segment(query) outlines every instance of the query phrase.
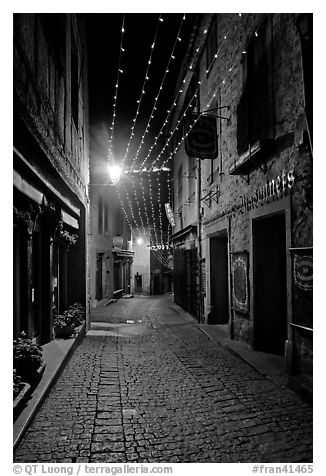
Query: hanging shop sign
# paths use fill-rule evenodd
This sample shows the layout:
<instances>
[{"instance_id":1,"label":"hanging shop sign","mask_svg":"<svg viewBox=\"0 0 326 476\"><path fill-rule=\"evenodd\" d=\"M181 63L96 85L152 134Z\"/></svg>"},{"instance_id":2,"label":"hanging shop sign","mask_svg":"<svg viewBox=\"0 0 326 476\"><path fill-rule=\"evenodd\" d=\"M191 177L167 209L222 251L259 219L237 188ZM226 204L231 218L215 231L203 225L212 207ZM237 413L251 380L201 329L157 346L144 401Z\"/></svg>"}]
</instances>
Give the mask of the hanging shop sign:
<instances>
[{"instance_id":1,"label":"hanging shop sign","mask_svg":"<svg viewBox=\"0 0 326 476\"><path fill-rule=\"evenodd\" d=\"M169 244L161 244L159 245L147 245L150 250L158 251L161 250L169 250L171 249L171 245Z\"/></svg>"},{"instance_id":2,"label":"hanging shop sign","mask_svg":"<svg viewBox=\"0 0 326 476\"><path fill-rule=\"evenodd\" d=\"M296 249L290 249L293 253L293 266L294 282L297 287L304 291L312 291L313 287L313 262L312 249L308 248L301 248Z\"/></svg>"},{"instance_id":3,"label":"hanging shop sign","mask_svg":"<svg viewBox=\"0 0 326 476\"><path fill-rule=\"evenodd\" d=\"M291 254L293 278L292 297L292 316L293 323L309 328L313 328L313 247L300 247L298 248L288 248Z\"/></svg>"},{"instance_id":4,"label":"hanging shop sign","mask_svg":"<svg viewBox=\"0 0 326 476\"><path fill-rule=\"evenodd\" d=\"M295 283L297 286L305 291L309 291L313 289L313 260L312 256L306 256L308 255L300 256L294 256L294 273Z\"/></svg>"},{"instance_id":5,"label":"hanging shop sign","mask_svg":"<svg viewBox=\"0 0 326 476\"><path fill-rule=\"evenodd\" d=\"M193 113L186 123L186 128L189 132L185 140L185 149L188 156L203 159L214 159L218 156L217 133L216 120L214 117L206 116L199 116Z\"/></svg>"},{"instance_id":6,"label":"hanging shop sign","mask_svg":"<svg viewBox=\"0 0 326 476\"><path fill-rule=\"evenodd\" d=\"M173 227L175 226L175 222L173 212L169 203L165 203L165 208L167 217L171 226Z\"/></svg>"},{"instance_id":7,"label":"hanging shop sign","mask_svg":"<svg viewBox=\"0 0 326 476\"><path fill-rule=\"evenodd\" d=\"M248 272L248 253L245 251L241 252L232 253L232 295L233 305L234 309L245 313L249 312Z\"/></svg>"}]
</instances>

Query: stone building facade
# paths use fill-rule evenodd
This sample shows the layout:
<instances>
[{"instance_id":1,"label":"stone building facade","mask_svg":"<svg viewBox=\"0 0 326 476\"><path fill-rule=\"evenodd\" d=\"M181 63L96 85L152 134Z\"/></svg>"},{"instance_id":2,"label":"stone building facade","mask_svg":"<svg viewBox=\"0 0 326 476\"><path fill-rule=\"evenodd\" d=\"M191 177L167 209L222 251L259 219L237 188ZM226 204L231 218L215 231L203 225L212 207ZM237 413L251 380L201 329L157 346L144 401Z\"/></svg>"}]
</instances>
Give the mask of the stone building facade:
<instances>
[{"instance_id":1,"label":"stone building facade","mask_svg":"<svg viewBox=\"0 0 326 476\"><path fill-rule=\"evenodd\" d=\"M283 356L292 382L299 378L311 387L312 365L312 59L312 14L206 14L198 17L180 75L177 111L169 127L176 137L173 161L174 175L174 209L176 224L172 238L174 247L176 299L202 322L228 326L231 338L243 340L254 349ZM213 157L202 159L186 154L187 146L202 114L215 129L215 144L211 146ZM196 290L196 302L190 302L192 290ZM178 126L181 117L185 126L182 132ZM205 140L201 144L202 155L207 145ZM183 269L187 275L185 280L180 279ZM207 134L204 129L196 134Z\"/></svg>"},{"instance_id":2,"label":"stone building facade","mask_svg":"<svg viewBox=\"0 0 326 476\"><path fill-rule=\"evenodd\" d=\"M86 37L83 18L74 14L14 14L14 42L13 46L14 72L14 151L13 155L14 179L13 203L14 207L14 337L23 332L40 344L48 343L52 338L53 316L55 312L61 313L72 303L79 302L86 306L86 229L87 223L89 166L88 143L88 98Z\"/></svg>"},{"instance_id":3,"label":"stone building facade","mask_svg":"<svg viewBox=\"0 0 326 476\"><path fill-rule=\"evenodd\" d=\"M95 308L98 302L106 298L120 298L125 293L130 293L131 285L131 269L134 253L131 249L131 231L123 212L116 188L111 182L108 171L105 146L103 146L103 137L105 137L105 129L91 123L90 174L89 194L90 202L88 247L89 253L89 273L88 277L89 287L89 305Z\"/></svg>"}]
</instances>

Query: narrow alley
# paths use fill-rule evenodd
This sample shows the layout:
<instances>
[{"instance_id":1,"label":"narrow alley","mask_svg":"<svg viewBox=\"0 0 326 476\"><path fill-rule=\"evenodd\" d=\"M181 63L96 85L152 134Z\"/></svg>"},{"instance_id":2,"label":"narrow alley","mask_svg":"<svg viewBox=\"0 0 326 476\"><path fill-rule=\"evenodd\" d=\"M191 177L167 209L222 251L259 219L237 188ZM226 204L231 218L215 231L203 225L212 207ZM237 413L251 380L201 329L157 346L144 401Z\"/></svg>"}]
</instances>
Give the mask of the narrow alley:
<instances>
[{"instance_id":1,"label":"narrow alley","mask_svg":"<svg viewBox=\"0 0 326 476\"><path fill-rule=\"evenodd\" d=\"M134 462L209 462L216 463L239 462L312 462L312 409L290 390L271 381L207 336L197 321L175 304L170 294L163 297L137 297L119 300L93 314L91 329L77 349L14 453L14 462L100 462L111 463Z\"/></svg>"}]
</instances>

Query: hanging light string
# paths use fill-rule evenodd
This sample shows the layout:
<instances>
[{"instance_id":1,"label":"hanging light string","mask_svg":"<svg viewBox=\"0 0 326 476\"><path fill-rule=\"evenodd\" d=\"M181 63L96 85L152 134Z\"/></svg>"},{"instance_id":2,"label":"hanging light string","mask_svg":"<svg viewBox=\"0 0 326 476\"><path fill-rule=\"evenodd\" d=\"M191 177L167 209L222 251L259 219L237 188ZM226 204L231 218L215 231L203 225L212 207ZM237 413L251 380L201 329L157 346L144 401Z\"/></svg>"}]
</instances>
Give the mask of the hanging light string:
<instances>
[{"instance_id":1,"label":"hanging light string","mask_svg":"<svg viewBox=\"0 0 326 476\"><path fill-rule=\"evenodd\" d=\"M129 218L125 208L124 205L122 198L120 194L119 188L118 184L115 184L115 186L116 192L120 202L122 210L131 232L133 229L133 227L129 220Z\"/></svg>"},{"instance_id":2,"label":"hanging light string","mask_svg":"<svg viewBox=\"0 0 326 476\"><path fill-rule=\"evenodd\" d=\"M175 60L175 54L176 46L181 40L181 31L187 15L183 14L182 18L172 49L170 56L164 71L163 77L160 84L157 94L156 93L154 104L143 135L141 141L137 150L134 158L130 167L130 171L132 171L133 167L137 160L140 152L144 143L146 134L148 134L150 127L151 122L156 112L157 108L157 103L162 92L164 83L167 75L169 72L170 65L173 60ZM155 146L153 145L151 149Z\"/></svg>"},{"instance_id":3,"label":"hanging light string","mask_svg":"<svg viewBox=\"0 0 326 476\"><path fill-rule=\"evenodd\" d=\"M137 192L137 191L133 177L132 176L131 181L133 189L134 197L137 207L139 218L141 225L142 229L143 227L143 233L145 237L146 235L146 229L141 212L141 207L138 199ZM150 230L148 230L149 236L150 234Z\"/></svg>"},{"instance_id":4,"label":"hanging light string","mask_svg":"<svg viewBox=\"0 0 326 476\"><path fill-rule=\"evenodd\" d=\"M159 243L158 237L157 234L157 228L155 225L156 221L154 220L155 214L153 201L152 190L151 174L148 174L149 195L150 199L150 203L152 216L152 220L154 227L155 244L158 245Z\"/></svg>"},{"instance_id":5,"label":"hanging light string","mask_svg":"<svg viewBox=\"0 0 326 476\"><path fill-rule=\"evenodd\" d=\"M146 228L142 227L142 221L141 216L139 213L140 219L140 221L137 220L139 219L136 219L133 209L131 198L130 199L129 193L125 184L125 189L126 199L128 203L129 208L128 208L131 214L133 223L135 224L135 227L139 236L142 234L140 229L141 227L143 228L143 232L145 233L145 229ZM138 210L139 212L139 207Z\"/></svg>"},{"instance_id":6,"label":"hanging light string","mask_svg":"<svg viewBox=\"0 0 326 476\"><path fill-rule=\"evenodd\" d=\"M158 33L160 23L163 22L163 18L159 15L153 40L151 44L150 51L149 59L147 62L147 66L143 83L140 96L137 102L137 108L135 116L133 119L132 123L131 131L126 150L125 154L122 161L121 168L124 165L127 158L132 140L134 136L134 132L138 117L142 99L146 91L145 90L146 85L149 78L149 72L152 61L153 52L155 47L155 44Z\"/></svg>"},{"instance_id":7,"label":"hanging light string","mask_svg":"<svg viewBox=\"0 0 326 476\"><path fill-rule=\"evenodd\" d=\"M173 269L172 254L170 253L171 252L153 249L151 250L155 256L165 267L169 269Z\"/></svg>"},{"instance_id":8,"label":"hanging light string","mask_svg":"<svg viewBox=\"0 0 326 476\"><path fill-rule=\"evenodd\" d=\"M144 211L146 219L148 231L149 231L150 238L150 242L154 242L156 243L155 239L155 235L154 233L152 238L152 233L153 227L155 230L155 226L151 226L147 209L147 201L145 195L145 191L142 174L140 174L140 183L143 201L144 207Z\"/></svg>"},{"instance_id":9,"label":"hanging light string","mask_svg":"<svg viewBox=\"0 0 326 476\"><path fill-rule=\"evenodd\" d=\"M112 149L113 145L114 131L118 95L119 84L120 76L123 72L121 68L121 64L122 54L126 51L123 47L123 41L125 30L125 15L123 15L121 31L120 45L119 54L118 66L117 77L115 85L115 93L114 97L112 122L111 123L110 130L109 145L108 149L109 159L108 157L109 163L113 158L113 153Z\"/></svg>"},{"instance_id":10,"label":"hanging light string","mask_svg":"<svg viewBox=\"0 0 326 476\"><path fill-rule=\"evenodd\" d=\"M161 167L163 167L170 161L181 145L188 136L192 129L200 118L205 114L205 110L204 112L198 114L197 118L194 121L189 127L186 133L182 137L180 141L177 144L174 150L171 152L166 160L162 162ZM199 80L198 86L194 95L187 106L183 115L178 121L175 128L172 133L171 138L177 130L179 125L182 120L186 115L186 111L191 105L192 100L196 97L198 93L200 88L201 83ZM212 102L216 99L217 92L215 91L211 96L208 101L205 107L208 108L212 105ZM232 71L233 67L230 67L227 72L225 78L220 82L223 86L226 82L228 76ZM213 64L210 67L210 69L217 58L220 52L225 43L224 42L214 56ZM153 166L162 154L164 148L165 149L169 141L168 141L158 156L151 165ZM242 23L239 23L234 31L235 35L239 28ZM224 35L224 40L228 39L227 35ZM245 51L242 51L242 55L246 53ZM243 14L238 14L240 18Z\"/></svg>"},{"instance_id":11,"label":"hanging light string","mask_svg":"<svg viewBox=\"0 0 326 476\"><path fill-rule=\"evenodd\" d=\"M176 131L178 131L178 128L182 120L186 115L188 110L192 105L192 101L196 98L199 92L201 86L205 79L203 81L199 81L196 89L193 95L185 109L183 115L177 122L174 130L170 132L170 136L166 142L162 149L156 158L152 163L150 170L152 170L154 165L156 164L166 149ZM171 114L173 107L176 107L179 96L183 91L183 86L181 86L173 102L172 107L168 110L168 114L163 124L159 135L161 135L165 125L168 123L168 119ZM211 68L219 56L223 48L226 44L224 41L218 49L214 55L214 57L210 67ZM201 47L205 41L208 30L209 29L205 28L203 34L200 44L196 49L197 54L200 51ZM141 165L142 168L146 162L149 158L151 154L149 153ZM216 91L212 97L209 101L209 105L212 99L216 97ZM240 22L234 31L235 34L240 26ZM228 35L224 35L223 38L225 40L228 38ZM185 82L185 76L182 83L183 85ZM225 77L223 85L227 79ZM194 69L193 65L191 69ZM157 139L155 142L157 143Z\"/></svg>"},{"instance_id":12,"label":"hanging light string","mask_svg":"<svg viewBox=\"0 0 326 476\"><path fill-rule=\"evenodd\" d=\"M198 120L200 116L200 114L190 127L187 132L182 138L179 142L174 150L164 162L161 166L161 168L171 159L173 154L178 150L184 140L187 136ZM185 111L190 107L192 101L196 96L199 90L201 82L199 82L198 86ZM143 170L140 171L141 184L143 191L143 198L145 203L144 189L142 181L142 176ZM171 134L171 138L177 129L178 131L178 127L182 119L182 117L178 122L174 130ZM155 220L153 223L156 236L155 244L154 246L158 244L156 229L155 224ZM208 107L212 99L216 98L216 92L211 97L207 105ZM146 209L145 215L147 220L148 226L150 228L148 214ZM214 62L216 59L221 49L221 47L217 52L214 57ZM152 163L151 170L153 170L154 162L155 164L159 157ZM151 196L151 207L153 212L153 208L152 204L153 200ZM222 84L225 84L225 78L222 82ZM166 120L162 127L163 130ZM232 71L231 67L228 72ZM204 34L208 33L204 30ZM171 189L170 191L170 199L171 197ZM226 39L226 34L223 38ZM162 263L162 256L160 260ZM235 31L237 31L239 24L238 26ZM177 96L179 96L180 90ZM171 184L168 182L169 186ZM171 112L169 111L168 115ZM176 106L176 104L173 105Z\"/></svg>"},{"instance_id":13,"label":"hanging light string","mask_svg":"<svg viewBox=\"0 0 326 476\"><path fill-rule=\"evenodd\" d=\"M153 150L158 143L158 139L162 136L164 129L168 122L169 118L172 114L174 109L177 105L179 97L183 91L183 87L181 86L171 104L170 108L166 111L167 115L164 121L158 134L155 138L154 144L150 147L147 155L141 164L139 169L142 169L151 156ZM198 53L205 41L207 32L207 29L204 29L204 34L201 39L200 45L196 49L196 53ZM185 67L185 72L182 84L183 86L186 83L186 78L189 70ZM193 63L188 69L194 69Z\"/></svg>"},{"instance_id":14,"label":"hanging light string","mask_svg":"<svg viewBox=\"0 0 326 476\"><path fill-rule=\"evenodd\" d=\"M155 221L153 224L153 228L150 223L149 218L147 210L145 214L147 221L147 226L151 243L156 243L150 246L151 250L154 254L158 260L162 264L169 269L173 269L172 258L170 253L166 251L167 246L163 244L157 244L157 240L155 241L152 230L154 229L155 234ZM132 233L136 229L138 234L140 234L139 223L134 215L129 195L125 186L125 193L131 214L131 222L125 207L119 190L119 186L116 184L116 190L121 206L123 212L127 223ZM146 203L143 184L142 185L144 205ZM142 229L145 231L145 224ZM140 220L142 223L141 215L140 215Z\"/></svg>"}]
</instances>

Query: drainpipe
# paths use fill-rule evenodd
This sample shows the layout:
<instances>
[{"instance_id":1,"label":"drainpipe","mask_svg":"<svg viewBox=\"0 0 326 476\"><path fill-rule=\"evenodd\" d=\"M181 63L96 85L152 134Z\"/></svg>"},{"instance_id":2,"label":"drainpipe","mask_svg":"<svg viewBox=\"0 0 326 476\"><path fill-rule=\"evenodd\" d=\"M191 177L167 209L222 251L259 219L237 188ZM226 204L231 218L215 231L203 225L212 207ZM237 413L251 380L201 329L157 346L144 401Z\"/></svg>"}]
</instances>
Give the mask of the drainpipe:
<instances>
[{"instance_id":1,"label":"drainpipe","mask_svg":"<svg viewBox=\"0 0 326 476\"><path fill-rule=\"evenodd\" d=\"M229 318L229 338L232 339L234 338L233 319L232 302L232 298L231 294L232 290L231 281L231 264L232 266L231 259L232 256L231 251L231 216L228 216L228 296Z\"/></svg>"},{"instance_id":2,"label":"drainpipe","mask_svg":"<svg viewBox=\"0 0 326 476\"><path fill-rule=\"evenodd\" d=\"M199 294L198 299L199 297L199 304L198 313L199 323L203 323L203 311L202 306L203 308L202 301L203 297L202 286L202 244L201 227L202 223L201 206L201 160L199 157L197 160L198 169L197 180L198 178L197 189L197 219L198 225L197 229L198 245L198 274Z\"/></svg>"}]
</instances>

